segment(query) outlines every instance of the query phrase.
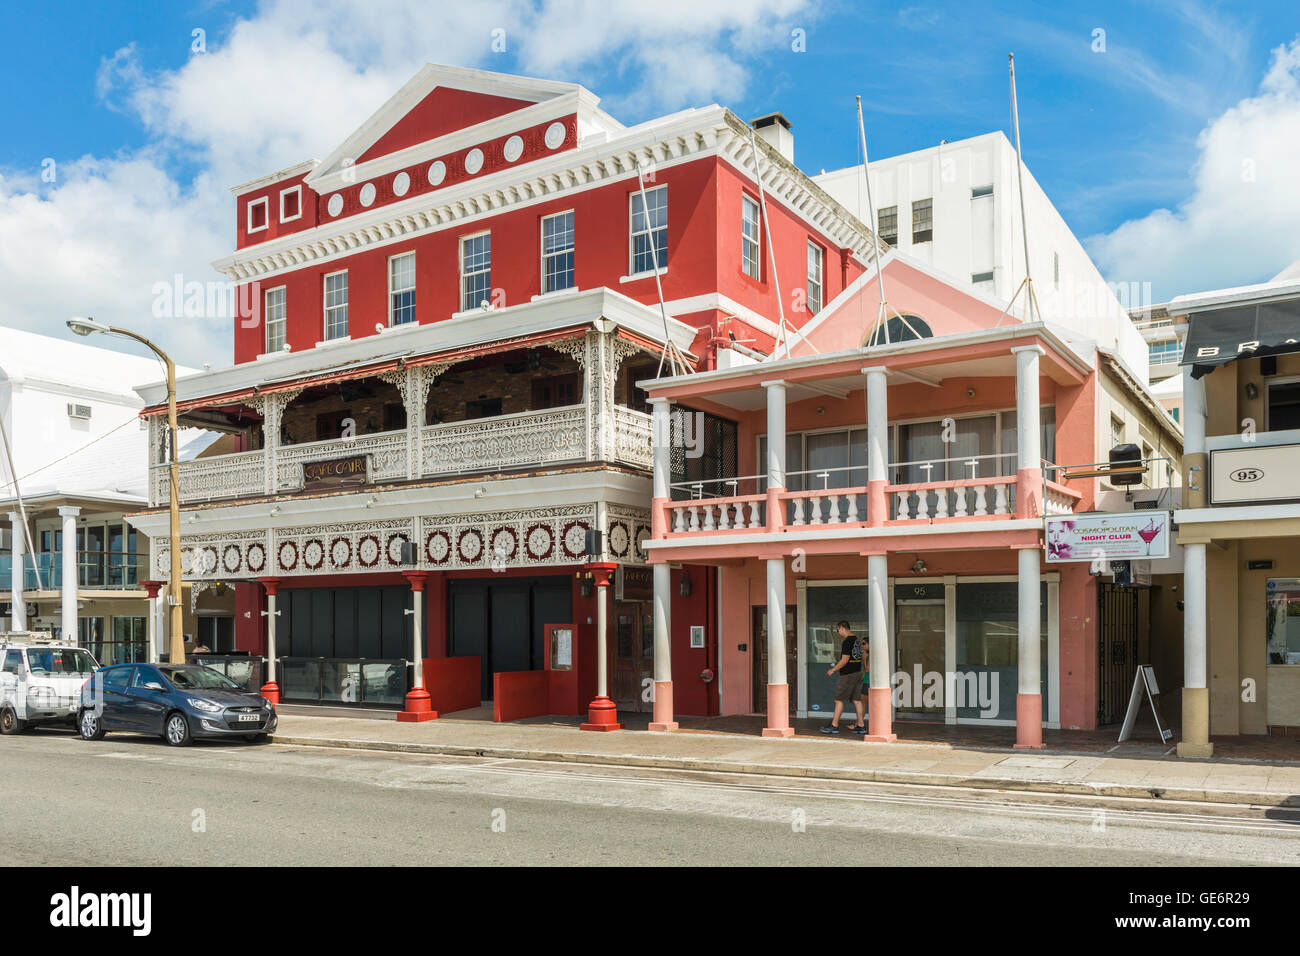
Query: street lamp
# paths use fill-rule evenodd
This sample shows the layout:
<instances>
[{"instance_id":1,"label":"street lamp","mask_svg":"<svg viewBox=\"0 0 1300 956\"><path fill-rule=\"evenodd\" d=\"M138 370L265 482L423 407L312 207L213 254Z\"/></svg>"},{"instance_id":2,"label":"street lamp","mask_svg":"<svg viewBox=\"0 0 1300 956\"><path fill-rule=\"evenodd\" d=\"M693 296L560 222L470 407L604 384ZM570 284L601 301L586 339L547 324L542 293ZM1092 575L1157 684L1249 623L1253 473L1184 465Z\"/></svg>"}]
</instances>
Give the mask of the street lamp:
<instances>
[{"instance_id":1,"label":"street lamp","mask_svg":"<svg viewBox=\"0 0 1300 956\"><path fill-rule=\"evenodd\" d=\"M70 330L80 336L101 333L121 335L143 343L163 361L166 369L169 439L170 555L169 594L169 659L172 664L184 664L185 657L183 627L183 609L181 595L181 561L178 483L176 386L174 361L151 341L132 331L103 325L88 317L74 317L65 323Z\"/></svg>"}]
</instances>

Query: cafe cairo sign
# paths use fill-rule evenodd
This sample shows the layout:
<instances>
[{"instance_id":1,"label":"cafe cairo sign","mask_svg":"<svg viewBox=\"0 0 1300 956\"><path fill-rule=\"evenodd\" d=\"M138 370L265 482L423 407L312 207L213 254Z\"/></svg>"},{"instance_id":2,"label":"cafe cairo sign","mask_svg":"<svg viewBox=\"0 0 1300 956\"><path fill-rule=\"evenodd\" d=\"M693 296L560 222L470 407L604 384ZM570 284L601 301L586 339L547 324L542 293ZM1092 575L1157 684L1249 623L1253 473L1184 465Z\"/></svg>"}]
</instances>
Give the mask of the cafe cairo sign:
<instances>
[{"instance_id":1,"label":"cafe cairo sign","mask_svg":"<svg viewBox=\"0 0 1300 956\"><path fill-rule=\"evenodd\" d=\"M357 455L347 457L303 463L303 491L326 490L343 487L368 484L370 480L370 455Z\"/></svg>"}]
</instances>

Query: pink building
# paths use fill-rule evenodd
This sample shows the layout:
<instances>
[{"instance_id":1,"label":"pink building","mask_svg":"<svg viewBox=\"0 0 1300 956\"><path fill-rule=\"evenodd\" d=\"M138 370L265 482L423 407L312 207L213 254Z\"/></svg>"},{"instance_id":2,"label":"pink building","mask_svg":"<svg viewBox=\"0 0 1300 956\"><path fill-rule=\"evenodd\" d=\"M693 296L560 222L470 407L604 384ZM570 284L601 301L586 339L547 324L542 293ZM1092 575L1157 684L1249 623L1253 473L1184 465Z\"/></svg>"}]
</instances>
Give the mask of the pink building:
<instances>
[{"instance_id":1,"label":"pink building","mask_svg":"<svg viewBox=\"0 0 1300 956\"><path fill-rule=\"evenodd\" d=\"M766 735L788 735L791 716L817 716L831 710L833 680L826 672L841 656L835 623L845 619L870 645L869 739L891 739L895 718L1015 725L1017 746L1041 746L1041 728L1095 728L1099 711L1099 590L1110 587L1091 574L1088 562L1044 565L1043 516L1094 510L1101 483L1096 477L1059 482L1057 464L1084 465L1105 459L1111 443L1101 412L1116 398L1137 408L1141 390L1105 382L1112 357L1049 321L1024 322L1003 312L1005 304L956 287L922 264L893 252L882 260L891 320L881 326L875 270L858 278L792 338L789 349L750 364L643 382L657 419L650 561L656 568L678 563L717 567L720 710L725 713L766 712ZM671 482L672 458L692 428L693 413L735 424L734 448L704 446L698 479ZM659 658L660 681L668 680L670 661ZM663 703L657 722L672 720Z\"/></svg>"}]
</instances>

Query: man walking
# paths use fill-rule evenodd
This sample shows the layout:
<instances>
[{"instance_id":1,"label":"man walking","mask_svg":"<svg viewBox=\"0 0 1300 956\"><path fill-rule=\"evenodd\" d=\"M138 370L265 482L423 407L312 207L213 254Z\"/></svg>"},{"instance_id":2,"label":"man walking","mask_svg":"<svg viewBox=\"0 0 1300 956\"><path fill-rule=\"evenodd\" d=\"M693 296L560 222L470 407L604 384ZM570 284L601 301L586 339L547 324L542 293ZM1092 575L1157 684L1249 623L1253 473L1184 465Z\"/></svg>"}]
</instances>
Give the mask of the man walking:
<instances>
[{"instance_id":1,"label":"man walking","mask_svg":"<svg viewBox=\"0 0 1300 956\"><path fill-rule=\"evenodd\" d=\"M837 625L837 632L842 640L840 660L826 672L828 676L840 675L836 683L833 715L830 724L821 728L822 734L839 735L839 721L846 703L851 702L856 712L858 722L850 729L853 734L865 734L867 730L865 722L865 702L863 698L863 686L862 675L864 663L868 661L869 652L862 642L852 634L848 621L840 621Z\"/></svg>"}]
</instances>

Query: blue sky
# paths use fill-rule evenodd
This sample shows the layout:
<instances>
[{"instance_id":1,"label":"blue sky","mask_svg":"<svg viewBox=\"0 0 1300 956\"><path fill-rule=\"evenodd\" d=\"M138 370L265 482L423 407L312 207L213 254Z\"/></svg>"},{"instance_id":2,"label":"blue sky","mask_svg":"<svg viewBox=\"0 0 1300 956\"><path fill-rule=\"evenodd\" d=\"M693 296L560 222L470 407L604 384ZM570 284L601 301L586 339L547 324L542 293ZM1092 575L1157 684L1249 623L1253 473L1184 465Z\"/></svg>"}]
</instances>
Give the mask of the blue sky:
<instances>
[{"instance_id":1,"label":"blue sky","mask_svg":"<svg viewBox=\"0 0 1300 956\"><path fill-rule=\"evenodd\" d=\"M1216 3L851 3L840 0L635 0L491 0L438 5L376 0L209 2L199 3L45 3L10 7L0 67L7 134L0 141L0 284L10 291L0 306L0 322L54 334L68 313L147 323L154 284L181 273L187 281L218 279L205 263L229 251L234 239L229 186L330 150L426 60L579 81L601 96L605 107L629 124L686 106L720 102L747 118L779 108L795 123L796 161L810 174L856 162L854 94L863 95L870 152L875 159L1009 126L1006 53L1015 51L1026 162L1109 279L1152 281L1155 297L1266 279L1300 255L1300 192L1294 182L1300 141L1300 15L1294 2ZM154 317L153 328L165 325L181 361L228 361L230 326L214 316L184 325ZM506 52L491 51L493 29L505 30ZM195 29L203 31L203 52L193 52ZM41 179L53 159L53 182Z\"/></svg>"}]
</instances>

